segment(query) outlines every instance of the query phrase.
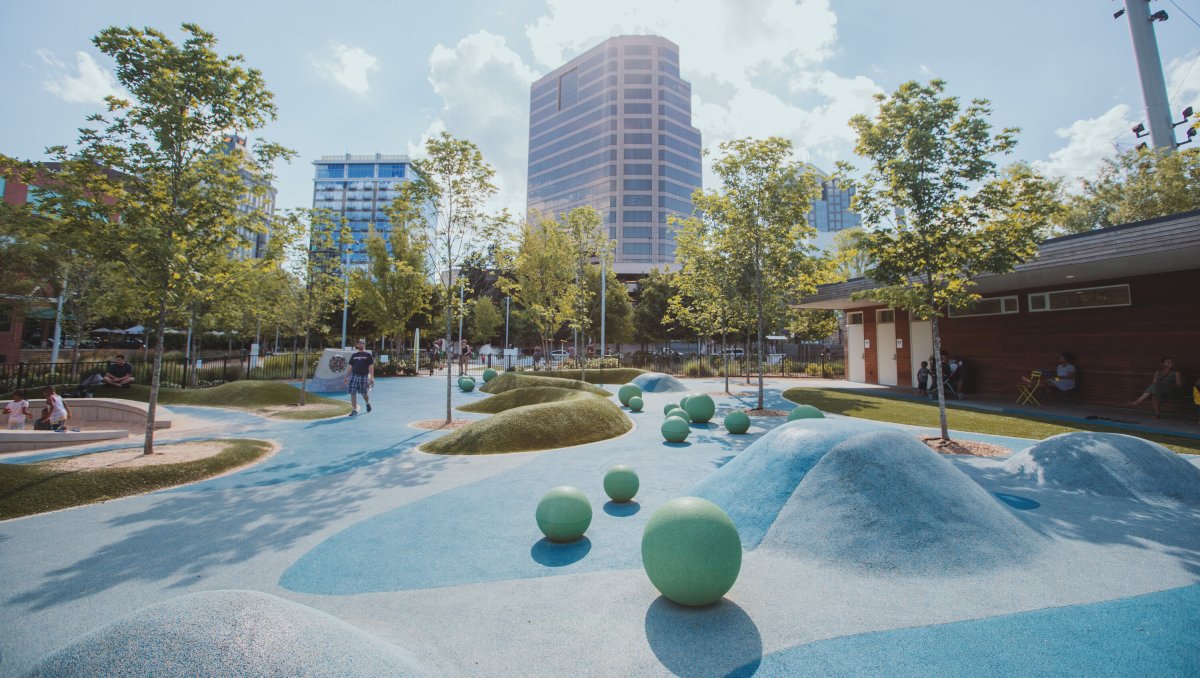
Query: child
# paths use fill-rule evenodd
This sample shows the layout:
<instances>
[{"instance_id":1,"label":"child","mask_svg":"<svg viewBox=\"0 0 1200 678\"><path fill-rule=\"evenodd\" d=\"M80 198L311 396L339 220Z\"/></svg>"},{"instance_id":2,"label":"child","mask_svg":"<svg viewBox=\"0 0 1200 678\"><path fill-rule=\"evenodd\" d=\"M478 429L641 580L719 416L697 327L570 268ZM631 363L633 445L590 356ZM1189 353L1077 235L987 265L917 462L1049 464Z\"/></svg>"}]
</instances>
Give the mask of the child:
<instances>
[{"instance_id":1,"label":"child","mask_svg":"<svg viewBox=\"0 0 1200 678\"><path fill-rule=\"evenodd\" d=\"M24 430L26 418L29 414L28 402L25 398L25 390L17 390L12 401L4 407L4 413L8 418L8 430Z\"/></svg>"},{"instance_id":2,"label":"child","mask_svg":"<svg viewBox=\"0 0 1200 678\"><path fill-rule=\"evenodd\" d=\"M918 391L918 395L923 396L928 396L928 391L930 372L927 361L922 361L920 368L917 373Z\"/></svg>"},{"instance_id":3,"label":"child","mask_svg":"<svg viewBox=\"0 0 1200 678\"><path fill-rule=\"evenodd\" d=\"M44 407L39 417L34 423L34 431L52 431L52 426L50 422L51 411L49 407Z\"/></svg>"},{"instance_id":4,"label":"child","mask_svg":"<svg viewBox=\"0 0 1200 678\"><path fill-rule=\"evenodd\" d=\"M45 390L46 403L50 410L50 422L52 429L57 432L62 432L66 431L66 422L69 417L69 413L61 396L57 394L53 386L47 386Z\"/></svg>"}]
</instances>

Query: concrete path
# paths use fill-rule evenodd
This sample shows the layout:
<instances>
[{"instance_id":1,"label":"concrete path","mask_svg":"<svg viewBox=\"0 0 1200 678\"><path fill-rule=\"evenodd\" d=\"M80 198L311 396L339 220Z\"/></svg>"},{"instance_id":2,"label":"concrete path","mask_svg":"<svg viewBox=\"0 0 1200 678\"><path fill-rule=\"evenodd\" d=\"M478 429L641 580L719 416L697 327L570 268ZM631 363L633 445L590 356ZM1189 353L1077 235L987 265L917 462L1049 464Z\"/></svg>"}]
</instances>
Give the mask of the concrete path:
<instances>
[{"instance_id":1,"label":"concrete path","mask_svg":"<svg viewBox=\"0 0 1200 678\"><path fill-rule=\"evenodd\" d=\"M281 443L282 452L245 471L172 490L0 523L0 676L22 675L46 656L121 618L190 594L232 589L267 593L397 648L427 675L793 675L807 665L814 674L994 675L997 666L1014 674L1057 673L1186 675L1179 668L1200 666L1200 594L1200 508L1158 506L1041 488L1005 475L998 460L954 457L952 463L988 491L1019 499L1012 510L1046 545L1029 567L993 569L970 577L906 577L864 572L763 549L746 552L738 582L723 601L705 610L683 609L658 596L640 566L640 532L654 509L708 477L783 418L758 420L748 436L732 437L717 425L695 426L686 444L666 445L658 431L663 405L683 394L649 394L630 434L613 440L563 450L477 457L444 457L420 453L414 446L439 434L409 427L408 422L444 415L444 380L427 377L378 381L371 414L310 422L271 421L245 413L178 406L179 414L210 421L219 436L267 439ZM584 541L560 547L542 540L532 515L542 492L562 483L578 486L591 498L595 517ZM635 466L643 482L634 506L607 504L600 485L606 469L617 462ZM750 395L718 396L718 413L751 404ZM1107 640L1104 662L1089 654L1090 637L1099 629ZM778 395L792 380L771 384L768 407L791 408ZM289 640L293 652L317 649L317 634ZM717 380L686 382L696 391L718 392ZM454 392L456 405L489 396ZM980 437L1016 449L1029 441ZM909 649L897 663L886 659L898 645ZM191 602L167 611L192 610L209 608ZM338 676L336 664L316 673ZM354 674L348 657L341 674ZM213 437L190 430L187 438Z\"/></svg>"}]
</instances>

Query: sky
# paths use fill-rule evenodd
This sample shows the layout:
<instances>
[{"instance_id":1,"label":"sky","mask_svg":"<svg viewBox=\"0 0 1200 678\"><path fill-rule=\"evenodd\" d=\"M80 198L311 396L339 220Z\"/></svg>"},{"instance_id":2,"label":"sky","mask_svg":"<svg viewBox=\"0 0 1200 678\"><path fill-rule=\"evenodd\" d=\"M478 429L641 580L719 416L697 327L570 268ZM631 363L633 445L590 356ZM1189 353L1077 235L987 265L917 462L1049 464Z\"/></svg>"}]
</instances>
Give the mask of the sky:
<instances>
[{"instance_id":1,"label":"sky","mask_svg":"<svg viewBox=\"0 0 1200 678\"><path fill-rule=\"evenodd\" d=\"M102 96L119 92L110 59L97 51L90 39L107 25L150 26L180 40L179 24L193 21L217 36L222 54L243 53L249 66L260 69L280 111L277 120L249 135L285 144L299 154L291 164L276 167L277 208L311 207L313 160L328 154L406 154L418 158L425 139L443 130L475 142L498 172L496 206L524 212L529 86L538 77L611 35L659 34L679 44L682 75L693 84L693 124L701 130L705 148L738 137L777 135L793 140L798 158L830 171L839 159L858 165L848 118L875 110L874 93L888 93L907 80L944 79L951 95L991 100L995 127L1021 127L1020 142L1010 159L1028 161L1074 190L1106 158L1137 143L1129 129L1145 117L1127 20L1111 16L1123 3L1113 0L904 1L886 0L542 0L322 3L299 0L290 3L137 1L35 3L0 0L0 59L4 95L0 99L0 154L42 160L46 146L71 143L87 115L102 110ZM1173 112L1200 101L1200 0L1153 0L1150 11L1167 10L1170 20L1154 24Z\"/></svg>"}]
</instances>

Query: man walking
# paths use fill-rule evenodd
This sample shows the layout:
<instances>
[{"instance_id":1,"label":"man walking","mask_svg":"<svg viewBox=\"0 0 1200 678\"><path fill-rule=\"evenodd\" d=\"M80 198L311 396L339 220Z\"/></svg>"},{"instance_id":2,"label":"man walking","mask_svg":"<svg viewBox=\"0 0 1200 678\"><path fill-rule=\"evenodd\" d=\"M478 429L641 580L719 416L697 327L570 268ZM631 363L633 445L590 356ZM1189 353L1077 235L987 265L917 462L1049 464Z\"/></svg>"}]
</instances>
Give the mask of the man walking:
<instances>
[{"instance_id":1,"label":"man walking","mask_svg":"<svg viewBox=\"0 0 1200 678\"><path fill-rule=\"evenodd\" d=\"M369 391L374 381L374 362L372 354L366 351L366 343L364 339L359 339L356 343L356 352L349 358L350 372L347 378L347 389L350 395L352 410L348 416L353 417L358 416L357 395L361 394L368 414L373 409L369 401Z\"/></svg>"}]
</instances>

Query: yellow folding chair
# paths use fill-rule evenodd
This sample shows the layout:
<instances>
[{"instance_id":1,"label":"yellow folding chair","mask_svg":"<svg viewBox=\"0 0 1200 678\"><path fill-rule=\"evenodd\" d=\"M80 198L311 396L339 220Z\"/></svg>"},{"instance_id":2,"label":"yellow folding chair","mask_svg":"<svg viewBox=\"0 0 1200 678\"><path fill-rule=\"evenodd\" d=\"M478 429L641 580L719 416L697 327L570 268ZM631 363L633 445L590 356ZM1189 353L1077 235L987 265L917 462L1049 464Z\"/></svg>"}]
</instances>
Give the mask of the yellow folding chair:
<instances>
[{"instance_id":1,"label":"yellow folding chair","mask_svg":"<svg viewBox=\"0 0 1200 678\"><path fill-rule=\"evenodd\" d=\"M1040 401L1036 398L1036 392L1040 387L1043 376L1042 370L1033 370L1028 379L1017 385L1019 394L1015 404L1026 404L1033 403L1041 407Z\"/></svg>"}]
</instances>

